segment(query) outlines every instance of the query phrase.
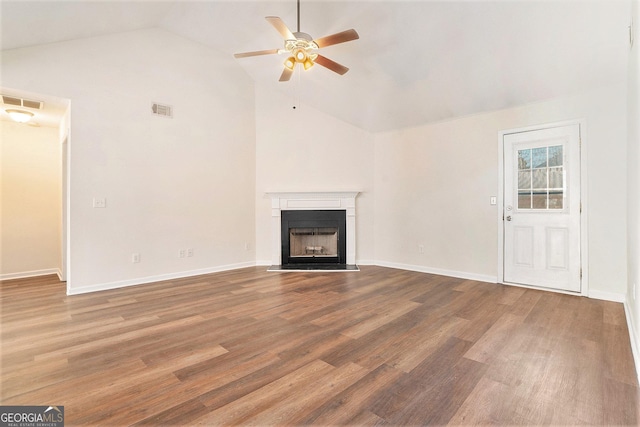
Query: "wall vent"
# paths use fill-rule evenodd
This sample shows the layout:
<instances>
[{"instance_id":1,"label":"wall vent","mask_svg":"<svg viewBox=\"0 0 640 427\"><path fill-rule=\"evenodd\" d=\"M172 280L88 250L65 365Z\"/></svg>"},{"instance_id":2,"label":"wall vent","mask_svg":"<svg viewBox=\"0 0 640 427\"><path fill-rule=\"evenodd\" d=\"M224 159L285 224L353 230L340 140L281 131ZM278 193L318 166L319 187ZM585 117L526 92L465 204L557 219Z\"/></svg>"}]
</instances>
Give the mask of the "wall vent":
<instances>
[{"instance_id":1,"label":"wall vent","mask_svg":"<svg viewBox=\"0 0 640 427\"><path fill-rule=\"evenodd\" d=\"M43 102L39 101L29 100L21 98L4 95L0 95L2 96L2 100L4 104L9 105L29 108L38 109L43 109Z\"/></svg>"},{"instance_id":2,"label":"wall vent","mask_svg":"<svg viewBox=\"0 0 640 427\"><path fill-rule=\"evenodd\" d=\"M171 106L163 104L156 103L152 103L152 110L153 114L159 116L163 117L172 118L173 116L173 109Z\"/></svg>"}]
</instances>

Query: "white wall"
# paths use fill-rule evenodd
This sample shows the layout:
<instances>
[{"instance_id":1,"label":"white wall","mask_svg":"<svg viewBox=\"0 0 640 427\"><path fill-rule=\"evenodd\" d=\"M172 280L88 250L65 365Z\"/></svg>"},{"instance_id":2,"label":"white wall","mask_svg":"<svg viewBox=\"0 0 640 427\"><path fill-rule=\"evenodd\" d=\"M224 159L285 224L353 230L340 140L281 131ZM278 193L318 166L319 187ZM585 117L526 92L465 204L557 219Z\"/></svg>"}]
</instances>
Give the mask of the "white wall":
<instances>
[{"instance_id":1,"label":"white wall","mask_svg":"<svg viewBox=\"0 0 640 427\"><path fill-rule=\"evenodd\" d=\"M373 143L371 134L304 105L303 99L294 111L292 101L268 88L256 87L256 225L257 261L262 264L270 264L271 218L270 199L264 196L266 192L305 191L362 191L356 200L356 260L362 264L374 259L373 227L374 223L373 200Z\"/></svg>"},{"instance_id":2,"label":"white wall","mask_svg":"<svg viewBox=\"0 0 640 427\"><path fill-rule=\"evenodd\" d=\"M437 272L462 276L469 275L491 280L490 276L495 276L497 231L495 225L496 218L495 207L489 205L489 198L496 195L497 169L496 136L500 126L498 118L478 116L433 125L413 128L377 135L375 147L376 195L376 255L379 262L408 268L425 267ZM420 253L419 245L424 246L424 253Z\"/></svg>"},{"instance_id":3,"label":"white wall","mask_svg":"<svg viewBox=\"0 0 640 427\"><path fill-rule=\"evenodd\" d=\"M635 29L634 33L635 41L631 51L628 69L628 152L627 161L628 187L627 191L628 197L628 273L627 314L629 318L631 336L637 368L640 375L640 196L640 68L640 4L635 0L632 4L632 16Z\"/></svg>"},{"instance_id":4,"label":"white wall","mask_svg":"<svg viewBox=\"0 0 640 427\"><path fill-rule=\"evenodd\" d=\"M231 58L160 30L145 30L2 52L3 85L71 99L71 241L70 293L73 293L270 261L270 202L263 194L270 191L363 191L357 200L357 260L491 280L497 276L497 209L489 204L489 197L497 194L497 135L500 130L585 117L587 125L585 153L588 157L589 283L594 295L616 298L626 293L626 140L626 85L621 85L567 98L398 131L374 135L305 106L303 98L295 111L290 100L267 87L256 87ZM155 101L174 105L174 119L151 117L150 104ZM107 198L107 209L92 209L93 197ZM180 248L194 248L193 258L177 258ZM139 265L130 261L134 251L142 256Z\"/></svg>"},{"instance_id":5,"label":"white wall","mask_svg":"<svg viewBox=\"0 0 640 427\"><path fill-rule=\"evenodd\" d=\"M625 166L626 144L626 85L620 85L567 98L478 115L375 136L375 168L376 256L380 263L494 281L497 276L497 207L489 205L490 197L498 194L498 155L497 134L501 130L581 118L586 118L586 148L582 153L588 157L588 209L589 275L590 291L596 296L622 300L626 291L626 173ZM418 244L425 246L424 254L419 253Z\"/></svg>"},{"instance_id":6,"label":"white wall","mask_svg":"<svg viewBox=\"0 0 640 427\"><path fill-rule=\"evenodd\" d=\"M69 292L74 293L252 264L256 254L245 250L245 243L253 246L255 231L255 127L253 90L251 81L228 56L160 30L153 29L51 44L1 52L3 86L48 94L71 99L70 162L70 259ZM174 106L174 119L154 117L151 113L152 101ZM93 197L107 198L106 209L93 209ZM178 258L180 248L194 248L194 257ZM133 253L140 253L140 263L131 263Z\"/></svg>"},{"instance_id":7,"label":"white wall","mask_svg":"<svg viewBox=\"0 0 640 427\"><path fill-rule=\"evenodd\" d=\"M0 278L26 277L33 275L58 273L61 269L62 194L61 190L62 176L61 147L57 128L47 127L34 127L24 124L1 121L0 126L0 181L1 185L0 218L1 225L0 250Z\"/></svg>"}]
</instances>

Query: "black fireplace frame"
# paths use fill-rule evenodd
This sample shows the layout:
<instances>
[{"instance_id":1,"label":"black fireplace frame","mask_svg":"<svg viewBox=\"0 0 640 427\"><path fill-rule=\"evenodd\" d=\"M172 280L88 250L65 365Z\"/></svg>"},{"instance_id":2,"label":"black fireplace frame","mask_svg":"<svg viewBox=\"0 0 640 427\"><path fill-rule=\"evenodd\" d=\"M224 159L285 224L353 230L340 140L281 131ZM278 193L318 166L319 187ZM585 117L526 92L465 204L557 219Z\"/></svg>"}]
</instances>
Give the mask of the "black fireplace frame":
<instances>
[{"instance_id":1,"label":"black fireplace frame","mask_svg":"<svg viewBox=\"0 0 640 427\"><path fill-rule=\"evenodd\" d=\"M282 267L297 265L346 265L346 210L281 210L281 237ZM325 257L304 256L290 257L290 235L289 230L292 228L311 228L313 227L330 227L338 229L338 253L336 257Z\"/></svg>"}]
</instances>

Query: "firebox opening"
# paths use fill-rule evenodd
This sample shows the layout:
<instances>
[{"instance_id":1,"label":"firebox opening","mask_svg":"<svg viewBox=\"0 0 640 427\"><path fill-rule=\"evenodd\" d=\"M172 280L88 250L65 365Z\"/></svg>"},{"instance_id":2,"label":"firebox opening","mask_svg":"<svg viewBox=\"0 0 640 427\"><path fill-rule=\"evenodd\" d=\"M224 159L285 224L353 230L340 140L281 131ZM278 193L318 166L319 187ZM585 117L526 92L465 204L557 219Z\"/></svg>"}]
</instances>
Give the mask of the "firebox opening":
<instances>
[{"instance_id":1,"label":"firebox opening","mask_svg":"<svg viewBox=\"0 0 640 427\"><path fill-rule=\"evenodd\" d=\"M291 228L289 231L290 257L336 257L338 254L338 228L334 227L317 227L309 228L306 227L302 228Z\"/></svg>"}]
</instances>

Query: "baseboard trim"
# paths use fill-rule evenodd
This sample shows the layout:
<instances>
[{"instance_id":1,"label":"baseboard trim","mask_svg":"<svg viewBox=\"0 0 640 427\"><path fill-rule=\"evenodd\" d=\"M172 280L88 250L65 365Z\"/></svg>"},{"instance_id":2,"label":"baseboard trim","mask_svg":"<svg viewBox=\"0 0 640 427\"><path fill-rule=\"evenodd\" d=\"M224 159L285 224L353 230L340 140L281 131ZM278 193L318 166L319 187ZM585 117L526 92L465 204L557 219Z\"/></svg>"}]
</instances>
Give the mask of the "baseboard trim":
<instances>
[{"instance_id":1,"label":"baseboard trim","mask_svg":"<svg viewBox=\"0 0 640 427\"><path fill-rule=\"evenodd\" d=\"M8 280L26 278L57 274L60 279L62 274L59 268L52 268L50 269L46 269L30 271L14 273L0 274L0 280Z\"/></svg>"},{"instance_id":2,"label":"baseboard trim","mask_svg":"<svg viewBox=\"0 0 640 427\"><path fill-rule=\"evenodd\" d=\"M227 271L243 268L256 266L256 262L244 262L201 269L185 271L160 275L149 276L128 280L105 283L68 289L66 295L76 295L99 291L108 290L138 285L169 280Z\"/></svg>"},{"instance_id":3,"label":"baseboard trim","mask_svg":"<svg viewBox=\"0 0 640 427\"><path fill-rule=\"evenodd\" d=\"M473 273L449 270L442 269L424 266L413 265L381 261L376 261L375 265L383 267L393 268L405 270L432 274L453 277L463 279L492 283L497 283L497 276L485 275ZM366 265L364 262L362 265Z\"/></svg>"},{"instance_id":4,"label":"baseboard trim","mask_svg":"<svg viewBox=\"0 0 640 427\"><path fill-rule=\"evenodd\" d=\"M239 263L201 269L145 277L128 280L93 285L69 289L67 295L73 295L87 293L161 281L226 271L255 266L271 266L270 262L265 260L260 261ZM371 265L445 276L491 283L498 283L498 276L485 275L474 273L443 269L431 267L383 261L359 260L356 265ZM0 275L0 280L34 277L43 275L56 274L61 278L61 271L57 269L47 269L37 271ZM626 299L624 294L613 293L595 290L589 290L588 298L624 303ZM534 289L547 290L541 288Z\"/></svg>"},{"instance_id":5,"label":"baseboard trim","mask_svg":"<svg viewBox=\"0 0 640 427\"><path fill-rule=\"evenodd\" d=\"M634 324L633 317L631 314L630 308L626 300L623 304L626 318L630 341L632 353L635 365L637 378L640 384L640 350L639 346L640 344L635 338L639 336L636 333L636 328Z\"/></svg>"},{"instance_id":6,"label":"baseboard trim","mask_svg":"<svg viewBox=\"0 0 640 427\"><path fill-rule=\"evenodd\" d=\"M594 290L589 290L588 295L589 298L614 302L625 303L626 299L626 294L621 294L609 292Z\"/></svg>"},{"instance_id":7,"label":"baseboard trim","mask_svg":"<svg viewBox=\"0 0 640 427\"><path fill-rule=\"evenodd\" d=\"M256 266L270 266L270 261L257 261L255 262L246 262L160 275L151 276L129 280L113 282L72 289L68 289L67 295L75 295L113 289L175 279L195 276ZM491 283L497 283L497 277L493 276L414 265L382 261L360 260L357 264L364 265L371 265L445 276ZM638 379L640 383L640 343L636 342L636 330L625 295L616 293L591 290L587 297L597 299L623 303L628 329L630 342ZM4 280L33 277L52 274L56 274L60 277L62 272L58 269L47 269L37 271L7 274L0 275L0 280Z\"/></svg>"}]
</instances>

